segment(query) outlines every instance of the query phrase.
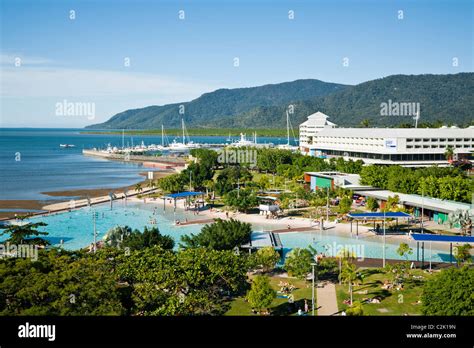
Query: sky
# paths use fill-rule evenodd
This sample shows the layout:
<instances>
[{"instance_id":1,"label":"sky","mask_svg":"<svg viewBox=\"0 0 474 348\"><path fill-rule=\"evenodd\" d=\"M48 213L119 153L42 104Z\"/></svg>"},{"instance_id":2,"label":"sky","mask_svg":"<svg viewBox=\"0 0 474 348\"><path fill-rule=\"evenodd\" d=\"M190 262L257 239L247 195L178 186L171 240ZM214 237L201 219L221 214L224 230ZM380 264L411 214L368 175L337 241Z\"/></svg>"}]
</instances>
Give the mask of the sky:
<instances>
[{"instance_id":1,"label":"sky","mask_svg":"<svg viewBox=\"0 0 474 348\"><path fill-rule=\"evenodd\" d=\"M0 74L1 82L0 97L0 127L78 127L105 121L115 114L128 109L192 100L207 92L222 88L248 87L311 78L337 83L354 84L395 74L449 74L473 71L473 2L469 0L325 0L279 0L220 0L163 1L135 0L70 1L64 0L2 0L0 4L1 37ZM90 113L80 108L86 104Z\"/></svg>"}]
</instances>

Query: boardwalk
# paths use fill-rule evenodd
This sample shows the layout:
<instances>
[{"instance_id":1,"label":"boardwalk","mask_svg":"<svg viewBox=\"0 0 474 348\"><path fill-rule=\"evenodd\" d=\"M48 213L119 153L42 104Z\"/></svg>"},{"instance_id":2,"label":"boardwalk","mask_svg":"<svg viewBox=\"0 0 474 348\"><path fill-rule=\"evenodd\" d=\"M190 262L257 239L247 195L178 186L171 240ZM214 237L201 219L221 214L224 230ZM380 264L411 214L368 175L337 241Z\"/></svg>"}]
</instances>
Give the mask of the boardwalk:
<instances>
[{"instance_id":1,"label":"boardwalk","mask_svg":"<svg viewBox=\"0 0 474 348\"><path fill-rule=\"evenodd\" d=\"M336 289L334 284L329 282L325 282L324 286L317 287L317 303L318 307L317 312L318 316L328 316L336 314L338 311L337 299L336 294Z\"/></svg>"},{"instance_id":2,"label":"boardwalk","mask_svg":"<svg viewBox=\"0 0 474 348\"><path fill-rule=\"evenodd\" d=\"M314 231L319 231L319 228L314 228L307 226L309 227L302 227L292 228L288 229L288 228L272 230L271 232L276 233L282 233L295 232Z\"/></svg>"}]
</instances>

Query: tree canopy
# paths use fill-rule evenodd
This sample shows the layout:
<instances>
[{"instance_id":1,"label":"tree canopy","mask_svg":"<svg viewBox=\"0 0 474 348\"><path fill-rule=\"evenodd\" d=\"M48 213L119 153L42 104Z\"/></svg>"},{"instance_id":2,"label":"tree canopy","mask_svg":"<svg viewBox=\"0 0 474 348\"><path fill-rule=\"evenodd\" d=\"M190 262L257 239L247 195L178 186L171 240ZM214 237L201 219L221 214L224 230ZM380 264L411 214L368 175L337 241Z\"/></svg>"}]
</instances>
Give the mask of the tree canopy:
<instances>
[{"instance_id":1,"label":"tree canopy","mask_svg":"<svg viewBox=\"0 0 474 348\"><path fill-rule=\"evenodd\" d=\"M182 236L181 239L182 243L180 245L185 248L189 248L204 247L216 250L231 250L244 244L249 242L252 230L251 225L248 223L233 219L228 220L216 219L214 223L205 225L198 234L194 234Z\"/></svg>"},{"instance_id":2,"label":"tree canopy","mask_svg":"<svg viewBox=\"0 0 474 348\"><path fill-rule=\"evenodd\" d=\"M459 316L470 316L474 315L474 299L473 295L474 283L474 269L466 266L459 269L453 268L443 270L437 275L430 279L424 284L422 296L421 300L422 304L422 311L424 315Z\"/></svg>"}]
</instances>

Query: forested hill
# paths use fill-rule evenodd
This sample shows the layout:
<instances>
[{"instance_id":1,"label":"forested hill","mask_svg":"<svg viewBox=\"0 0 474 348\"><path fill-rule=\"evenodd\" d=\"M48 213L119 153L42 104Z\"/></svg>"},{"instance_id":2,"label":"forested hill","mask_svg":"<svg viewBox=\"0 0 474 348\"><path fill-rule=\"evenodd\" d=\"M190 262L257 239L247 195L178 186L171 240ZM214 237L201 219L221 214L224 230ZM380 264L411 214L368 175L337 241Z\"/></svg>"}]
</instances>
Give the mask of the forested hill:
<instances>
[{"instance_id":1,"label":"forested hill","mask_svg":"<svg viewBox=\"0 0 474 348\"><path fill-rule=\"evenodd\" d=\"M420 103L420 122L427 123L467 125L474 119L474 73L461 73L450 75L395 75L362 83L354 86L335 84L310 79L250 88L222 89L207 93L192 101L161 106L151 106L144 108L125 111L114 116L105 123L93 125L86 128L107 129L147 129L160 128L162 124L169 129L179 127L181 120L179 109L180 105L184 105L186 125L191 128L286 128L285 111L289 104L294 105L294 113L291 117L295 127L305 120L306 116L317 111L322 111L331 117L331 121L341 126L358 126L366 118L371 126L395 126L403 123L414 124L411 116L381 115L381 103Z\"/></svg>"},{"instance_id":2,"label":"forested hill","mask_svg":"<svg viewBox=\"0 0 474 348\"><path fill-rule=\"evenodd\" d=\"M261 106L269 107L273 106L288 105L291 101L311 99L318 96L323 96L349 87L345 85L324 82L312 79L307 79L283 83L266 85L257 87L230 89L221 89L205 94L191 101L160 106L151 106L139 109L125 111L114 116L104 123L87 127L89 128L142 129L161 128L162 123L167 128L180 127L181 122L180 105L184 106L184 117L187 126L195 128L215 126L216 122L232 118Z\"/></svg>"}]
</instances>

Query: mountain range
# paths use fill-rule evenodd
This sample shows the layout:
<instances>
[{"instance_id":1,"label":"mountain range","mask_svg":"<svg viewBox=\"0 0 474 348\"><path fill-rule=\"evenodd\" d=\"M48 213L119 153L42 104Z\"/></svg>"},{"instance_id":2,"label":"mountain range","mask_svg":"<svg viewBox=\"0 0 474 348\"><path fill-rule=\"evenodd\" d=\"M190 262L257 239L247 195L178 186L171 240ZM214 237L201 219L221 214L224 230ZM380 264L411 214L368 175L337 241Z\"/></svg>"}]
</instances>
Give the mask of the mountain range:
<instances>
[{"instance_id":1,"label":"mountain range","mask_svg":"<svg viewBox=\"0 0 474 348\"><path fill-rule=\"evenodd\" d=\"M179 128L183 115L187 128L286 128L286 110L292 105L291 121L295 128L305 120L308 115L320 111L330 116L330 120L340 126L358 126L363 122L375 126L411 126L414 122L412 116L384 115L381 111L383 104L418 103L420 110L420 123L431 124L455 124L461 126L472 124L474 117L474 73L460 73L444 75L394 75L353 85L348 85L325 82L314 79L307 79L248 88L220 89L202 95L191 101L129 110L116 114L104 123L91 125L85 128L94 129L159 129L163 125L167 128Z\"/></svg>"}]
</instances>

